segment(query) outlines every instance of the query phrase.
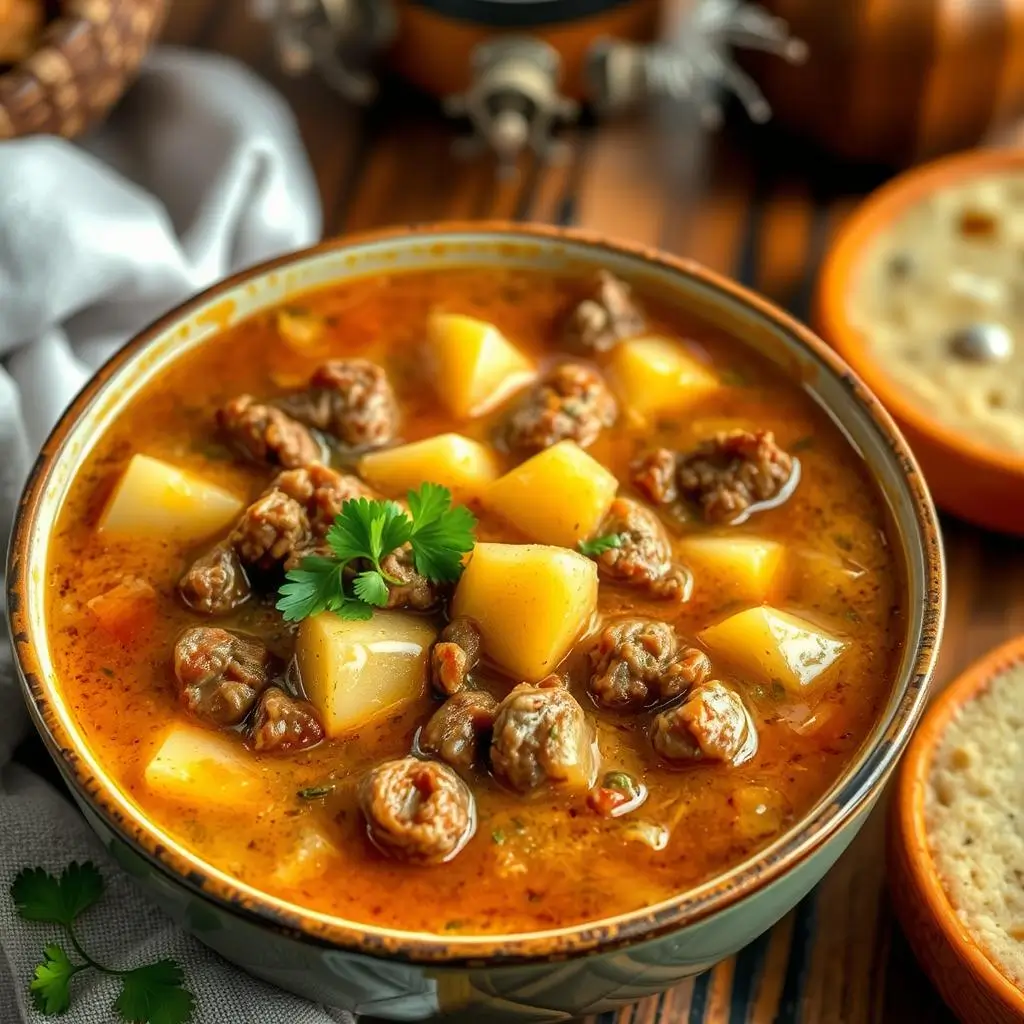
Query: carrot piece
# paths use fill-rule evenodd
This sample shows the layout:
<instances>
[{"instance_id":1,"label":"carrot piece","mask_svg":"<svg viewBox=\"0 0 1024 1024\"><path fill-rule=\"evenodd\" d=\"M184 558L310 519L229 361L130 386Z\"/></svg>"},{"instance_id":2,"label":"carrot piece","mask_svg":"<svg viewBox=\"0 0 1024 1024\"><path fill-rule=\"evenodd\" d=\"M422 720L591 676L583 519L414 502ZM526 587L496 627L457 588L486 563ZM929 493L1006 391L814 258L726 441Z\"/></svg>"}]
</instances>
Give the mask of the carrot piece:
<instances>
[{"instance_id":1,"label":"carrot piece","mask_svg":"<svg viewBox=\"0 0 1024 1024\"><path fill-rule=\"evenodd\" d=\"M100 628L121 642L127 642L151 625L155 616L156 604L156 591L146 580L132 576L127 576L113 588L89 600L87 606Z\"/></svg>"}]
</instances>

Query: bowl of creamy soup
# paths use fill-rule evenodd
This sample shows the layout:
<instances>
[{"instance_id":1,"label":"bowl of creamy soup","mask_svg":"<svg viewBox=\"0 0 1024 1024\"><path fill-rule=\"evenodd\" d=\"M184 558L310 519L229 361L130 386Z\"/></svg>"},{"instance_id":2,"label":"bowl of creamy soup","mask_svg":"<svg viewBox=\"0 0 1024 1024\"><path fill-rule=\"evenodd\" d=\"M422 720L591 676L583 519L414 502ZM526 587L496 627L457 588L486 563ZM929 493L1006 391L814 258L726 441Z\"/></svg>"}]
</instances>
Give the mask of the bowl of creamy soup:
<instances>
[{"instance_id":1,"label":"bowl of creamy soup","mask_svg":"<svg viewBox=\"0 0 1024 1024\"><path fill-rule=\"evenodd\" d=\"M552 1020L619 1007L713 965L771 926L821 878L861 825L922 711L943 610L941 550L931 502L909 450L880 405L824 343L763 300L689 262L579 233L529 226L444 225L327 243L242 274L187 303L128 344L84 389L47 443L21 503L8 574L11 626L28 707L83 811L114 854L178 922L247 971L321 1002L388 1019Z\"/></svg>"},{"instance_id":2,"label":"bowl of creamy soup","mask_svg":"<svg viewBox=\"0 0 1024 1024\"><path fill-rule=\"evenodd\" d=\"M843 227L825 262L819 284L816 321L822 332L866 380L895 415L922 464L938 503L956 514L990 528L1024 534L1024 296L1020 272L1024 264L1024 154L1010 150L980 150L938 161L901 175L866 200Z\"/></svg>"}]
</instances>

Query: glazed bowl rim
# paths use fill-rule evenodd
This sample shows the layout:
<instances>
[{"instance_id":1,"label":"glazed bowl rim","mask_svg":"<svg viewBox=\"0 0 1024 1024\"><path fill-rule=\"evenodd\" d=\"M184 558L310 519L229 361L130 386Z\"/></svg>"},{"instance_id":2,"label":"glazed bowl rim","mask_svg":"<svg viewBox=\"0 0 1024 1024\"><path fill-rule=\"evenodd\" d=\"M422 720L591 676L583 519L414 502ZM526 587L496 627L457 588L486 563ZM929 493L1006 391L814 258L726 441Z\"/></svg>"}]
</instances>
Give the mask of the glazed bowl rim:
<instances>
[{"instance_id":1,"label":"glazed bowl rim","mask_svg":"<svg viewBox=\"0 0 1024 1024\"><path fill-rule=\"evenodd\" d=\"M531 963L605 951L645 941L702 921L774 882L809 858L869 804L888 778L923 709L935 662L945 603L943 556L935 510L914 456L885 410L835 353L804 326L765 299L693 261L587 231L533 224L453 221L412 227L395 227L338 238L264 262L225 279L176 307L130 340L96 372L61 417L39 454L18 506L8 561L8 616L22 688L37 728L76 795L116 833L159 872L232 914L312 944L405 962L448 965ZM924 593L910 596L923 604L919 630L908 634L902 687L894 687L887 708L889 719L876 722L874 743L864 747L818 803L765 851L703 884L655 905L603 920L516 935L445 936L365 925L323 914L274 898L214 868L165 834L119 788L62 719L60 687L55 685L52 699L36 653L28 597L28 565L37 512L52 471L77 426L110 379L145 355L151 343L187 322L189 315L273 272L335 252L376 244L451 243L459 236L470 236L479 244L538 246L557 250L559 244L636 261L687 280L714 295L715 305L741 308L803 347L847 390L876 433L899 477L901 502L907 502L924 550L902 544L908 558L920 557Z\"/></svg>"},{"instance_id":2,"label":"glazed bowl rim","mask_svg":"<svg viewBox=\"0 0 1024 1024\"><path fill-rule=\"evenodd\" d=\"M931 853L925 817L925 797L935 755L951 722L968 703L985 692L994 681L1012 667L1024 664L1024 634L1006 641L971 664L932 702L910 743L898 774L896 795L897 839L904 853L904 863L917 890L923 897L927 916L944 940L975 978L980 979L993 996L1024 1020L1024 992L991 959L961 921L942 883L940 873Z\"/></svg>"},{"instance_id":3,"label":"glazed bowl rim","mask_svg":"<svg viewBox=\"0 0 1024 1024\"><path fill-rule=\"evenodd\" d=\"M1013 168L1024 168L1024 149L986 148L953 154L904 171L871 193L844 222L824 258L814 299L813 323L824 339L830 342L897 419L913 427L933 444L995 470L1019 476L1024 482L1024 456L960 433L923 409L894 381L868 349L863 332L852 326L846 313L846 301L851 283L860 271L868 246L905 211L935 190L970 178Z\"/></svg>"}]
</instances>

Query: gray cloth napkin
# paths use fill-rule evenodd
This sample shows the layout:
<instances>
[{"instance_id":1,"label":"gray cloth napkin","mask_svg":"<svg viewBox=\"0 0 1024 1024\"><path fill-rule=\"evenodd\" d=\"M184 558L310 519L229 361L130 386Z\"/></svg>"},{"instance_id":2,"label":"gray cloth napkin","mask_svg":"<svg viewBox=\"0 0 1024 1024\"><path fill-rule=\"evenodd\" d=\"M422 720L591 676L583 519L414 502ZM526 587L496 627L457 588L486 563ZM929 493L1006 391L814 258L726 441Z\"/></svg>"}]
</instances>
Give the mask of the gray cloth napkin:
<instances>
[{"instance_id":1,"label":"gray cloth napkin","mask_svg":"<svg viewBox=\"0 0 1024 1024\"><path fill-rule=\"evenodd\" d=\"M233 61L167 48L153 53L140 79L108 123L78 146L48 137L0 143L0 536L7 537L12 507L34 453L64 407L96 367L131 334L176 303L234 270L316 240L321 227L317 191L287 106L268 86ZM169 956L181 962L196 1000L194 1024L322 1024L352 1017L309 1004L248 977L175 928L114 865L73 806L50 786L11 760L12 751L29 727L15 683L6 636L0 636L0 981L0 1024L44 1021L32 1007L27 987L46 943L64 939L56 926L23 922L15 913L8 886L21 868L38 865L57 873L73 860L94 860L106 878L107 894L81 921L82 944L101 961L124 969ZM91 971L74 979L68 1024L111 1024L117 982Z\"/></svg>"}]
</instances>

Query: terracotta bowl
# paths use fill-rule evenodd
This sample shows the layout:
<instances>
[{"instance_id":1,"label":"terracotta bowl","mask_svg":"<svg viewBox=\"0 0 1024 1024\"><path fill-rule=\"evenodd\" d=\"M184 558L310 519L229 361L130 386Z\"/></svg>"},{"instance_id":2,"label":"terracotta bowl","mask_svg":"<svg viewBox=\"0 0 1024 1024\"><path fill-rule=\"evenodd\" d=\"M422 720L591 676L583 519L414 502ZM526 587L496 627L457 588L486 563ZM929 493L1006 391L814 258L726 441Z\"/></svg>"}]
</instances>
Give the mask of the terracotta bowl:
<instances>
[{"instance_id":1,"label":"terracotta bowl","mask_svg":"<svg viewBox=\"0 0 1024 1024\"><path fill-rule=\"evenodd\" d=\"M60 16L47 25L36 51L0 77L0 140L41 133L75 137L94 125L120 97L132 80L162 24L169 0L63 0Z\"/></svg>"},{"instance_id":2,"label":"terracotta bowl","mask_svg":"<svg viewBox=\"0 0 1024 1024\"><path fill-rule=\"evenodd\" d=\"M1009 533L1024 534L1024 456L985 445L936 420L904 393L868 351L862 333L851 325L846 314L847 295L868 243L909 206L935 190L973 176L1017 168L1024 169L1024 150L985 149L945 158L902 174L870 196L846 221L825 260L818 282L813 321L824 338L830 342L893 414L919 460L938 506L980 526Z\"/></svg>"},{"instance_id":3,"label":"terracotta bowl","mask_svg":"<svg viewBox=\"0 0 1024 1024\"><path fill-rule=\"evenodd\" d=\"M759 297L689 261L579 232L532 226L474 223L395 230L327 243L249 270L189 301L129 342L82 390L46 443L20 503L7 574L10 625L25 697L38 729L90 823L116 857L174 919L219 952L257 976L319 1002L382 1018L411 1021L437 1017L468 1022L554 1022L613 1009L665 989L735 953L787 913L818 882L852 840L881 792L923 709L942 625L944 597L942 552L934 510L913 458L885 410L833 352L804 327ZM48 650L46 617L47 559L52 524L83 457L129 399L174 361L230 324L276 305L307 289L368 275L468 265L588 273L604 267L757 350L815 398L861 453L890 513L895 560L907 591L906 630L892 688L873 729L846 769L814 807L766 849L718 877L656 905L576 926L505 936L428 934L365 925L314 912L261 892L204 861L159 825L113 779L91 749L59 683Z\"/></svg>"},{"instance_id":4,"label":"terracotta bowl","mask_svg":"<svg viewBox=\"0 0 1024 1024\"><path fill-rule=\"evenodd\" d=\"M994 965L962 924L946 894L930 852L925 826L925 793L934 754L948 724L966 703L987 689L992 680L1012 666L1024 662L1024 637L1018 637L987 655L971 667L934 701L911 743L901 767L890 819L889 838L890 889L897 914L917 957L946 1002L965 1024L1020 1024L1024 1019L1024 994Z\"/></svg>"}]
</instances>

